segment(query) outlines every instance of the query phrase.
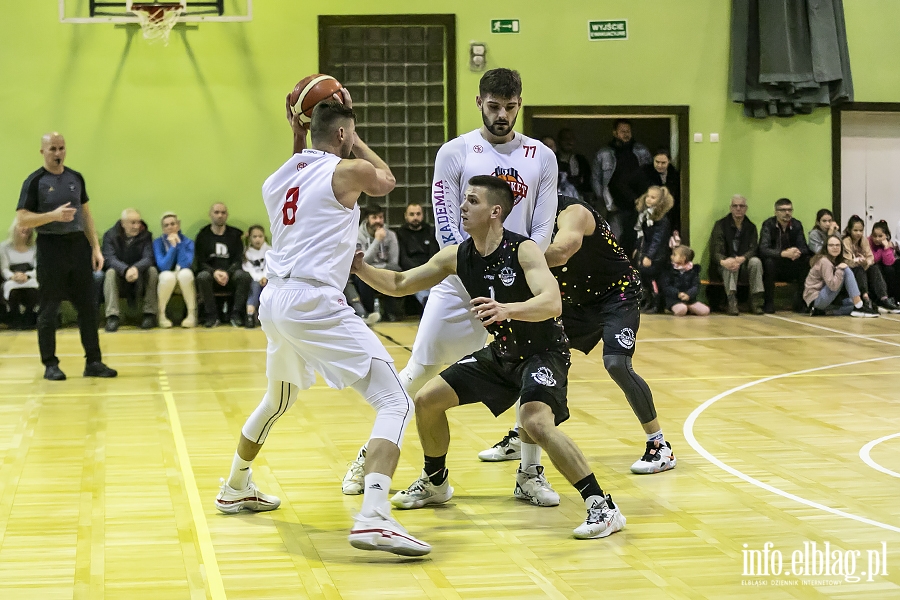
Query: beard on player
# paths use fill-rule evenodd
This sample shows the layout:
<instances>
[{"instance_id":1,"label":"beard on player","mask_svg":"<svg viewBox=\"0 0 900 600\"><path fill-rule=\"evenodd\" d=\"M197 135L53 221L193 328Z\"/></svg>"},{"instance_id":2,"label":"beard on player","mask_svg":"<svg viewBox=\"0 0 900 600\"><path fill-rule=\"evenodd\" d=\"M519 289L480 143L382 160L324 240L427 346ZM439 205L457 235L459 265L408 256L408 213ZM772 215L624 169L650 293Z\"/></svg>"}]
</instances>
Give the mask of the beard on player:
<instances>
[{"instance_id":1,"label":"beard on player","mask_svg":"<svg viewBox=\"0 0 900 600\"><path fill-rule=\"evenodd\" d=\"M498 118L493 121L489 121L489 117L482 109L482 118L485 126L491 134L500 137L508 135L516 123L517 115L513 118L511 122L504 118Z\"/></svg>"}]
</instances>

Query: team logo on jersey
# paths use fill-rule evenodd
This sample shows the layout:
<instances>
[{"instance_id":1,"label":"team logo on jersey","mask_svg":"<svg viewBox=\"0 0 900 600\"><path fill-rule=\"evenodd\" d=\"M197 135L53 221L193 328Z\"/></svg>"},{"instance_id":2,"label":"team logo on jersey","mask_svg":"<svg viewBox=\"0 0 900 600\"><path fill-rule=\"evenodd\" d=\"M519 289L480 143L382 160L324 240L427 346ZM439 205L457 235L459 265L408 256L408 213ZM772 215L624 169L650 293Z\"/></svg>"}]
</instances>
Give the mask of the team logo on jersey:
<instances>
[{"instance_id":1,"label":"team logo on jersey","mask_svg":"<svg viewBox=\"0 0 900 600\"><path fill-rule=\"evenodd\" d=\"M299 162L296 167L297 171L299 171L309 165L306 164L308 163L303 162Z\"/></svg>"},{"instance_id":2,"label":"team logo on jersey","mask_svg":"<svg viewBox=\"0 0 900 600\"><path fill-rule=\"evenodd\" d=\"M528 190L528 186L515 168L505 168L497 166L494 171L493 175L507 182L512 190L515 197L515 204L519 204L519 201L527 197Z\"/></svg>"},{"instance_id":3,"label":"team logo on jersey","mask_svg":"<svg viewBox=\"0 0 900 600\"><path fill-rule=\"evenodd\" d=\"M508 287L512 285L515 281L516 276L516 272L510 267L503 267L500 272L499 276L503 285Z\"/></svg>"},{"instance_id":4,"label":"team logo on jersey","mask_svg":"<svg viewBox=\"0 0 900 600\"><path fill-rule=\"evenodd\" d=\"M632 329L625 327L627 328L623 328L621 332L615 335L615 337L621 346L626 349L630 349L635 346L636 337L634 332Z\"/></svg>"},{"instance_id":5,"label":"team logo on jersey","mask_svg":"<svg viewBox=\"0 0 900 600\"><path fill-rule=\"evenodd\" d=\"M480 145L476 145L472 148L475 153L479 153L479 154L483 152L483 147Z\"/></svg>"},{"instance_id":6,"label":"team logo on jersey","mask_svg":"<svg viewBox=\"0 0 900 600\"><path fill-rule=\"evenodd\" d=\"M533 379L538 383L545 386L552 387L556 385L556 381L551 370L546 367L540 367L537 372L531 374Z\"/></svg>"},{"instance_id":7,"label":"team logo on jersey","mask_svg":"<svg viewBox=\"0 0 900 600\"><path fill-rule=\"evenodd\" d=\"M70 192L75 193L76 191L76 184L70 182L69 187Z\"/></svg>"}]
</instances>

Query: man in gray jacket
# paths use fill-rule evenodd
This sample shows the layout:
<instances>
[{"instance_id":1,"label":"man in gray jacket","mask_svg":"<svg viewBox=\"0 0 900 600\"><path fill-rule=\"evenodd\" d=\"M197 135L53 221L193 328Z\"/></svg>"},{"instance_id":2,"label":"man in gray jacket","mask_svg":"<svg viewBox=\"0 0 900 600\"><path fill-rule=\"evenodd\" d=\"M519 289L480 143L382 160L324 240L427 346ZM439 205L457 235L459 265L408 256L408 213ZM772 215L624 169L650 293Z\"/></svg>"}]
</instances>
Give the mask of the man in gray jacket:
<instances>
[{"instance_id":1,"label":"man in gray jacket","mask_svg":"<svg viewBox=\"0 0 900 600\"><path fill-rule=\"evenodd\" d=\"M376 268L400 271L399 260L399 244L397 234L384 226L384 210L379 206L372 206L367 211L365 221L360 224L358 235L358 246L364 253L364 262ZM368 313L374 312L376 292L364 282L354 276L354 282L363 305ZM383 296L385 320L393 322L399 319L399 305L396 298Z\"/></svg>"},{"instance_id":2,"label":"man in gray jacket","mask_svg":"<svg viewBox=\"0 0 900 600\"><path fill-rule=\"evenodd\" d=\"M614 124L613 137L609 144L598 151L591 168L591 182L593 190L598 200L603 202L608 212L607 220L614 235L629 257L634 249L634 227L637 217L637 213L634 204L635 197L631 183L641 167L652 162L651 154L647 148L633 140L630 121L626 119L617 119Z\"/></svg>"}]
</instances>

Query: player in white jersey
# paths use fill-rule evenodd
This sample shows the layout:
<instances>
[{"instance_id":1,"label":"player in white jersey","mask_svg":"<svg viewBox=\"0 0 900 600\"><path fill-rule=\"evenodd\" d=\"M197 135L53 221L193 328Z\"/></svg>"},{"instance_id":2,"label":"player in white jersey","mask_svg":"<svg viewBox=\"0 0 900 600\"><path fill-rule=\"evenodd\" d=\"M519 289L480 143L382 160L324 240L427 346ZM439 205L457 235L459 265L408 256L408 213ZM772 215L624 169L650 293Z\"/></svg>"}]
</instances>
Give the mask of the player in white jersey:
<instances>
[{"instance_id":1,"label":"player in white jersey","mask_svg":"<svg viewBox=\"0 0 900 600\"><path fill-rule=\"evenodd\" d=\"M521 105L522 82L517 70L498 68L486 72L481 78L476 104L481 112L483 126L445 143L437 153L433 182L432 199L437 240L441 248L463 242L468 236L462 228L460 213L467 181L477 175L494 175L509 183L515 197L515 206L503 224L507 230L532 238L544 252L550 246L556 216L558 167L554 153L540 141L518 133L513 130ZM445 364L449 364L484 347L487 340L486 329L470 310L469 297L457 276L450 276L432 289L416 334L411 358L399 375L408 394L414 396L424 384L439 373ZM358 494L361 490L361 478L366 449L364 445L345 476L342 489L345 494ZM541 449L535 443L532 450L539 455Z\"/></svg>"},{"instance_id":2,"label":"player in white jersey","mask_svg":"<svg viewBox=\"0 0 900 600\"><path fill-rule=\"evenodd\" d=\"M383 196L394 188L395 180L388 166L357 137L349 93L342 89L342 98L319 103L314 109L311 125L312 148L295 154L263 183L263 194L272 234L272 247L267 256L267 285L261 296L259 318L268 339L266 372L269 386L262 401L244 425L231 470L216 499L216 508L225 513L274 510L281 504L278 498L260 492L252 481L250 468L274 422L294 404L300 390L311 387L317 371L334 389L353 387L376 409L376 419L368 447L363 504L348 538L353 547L411 556L428 554L430 546L408 534L390 515L389 491L405 430L413 415L413 404L401 386L390 355L367 326L346 303L342 291L348 278L356 244L359 216L358 195ZM305 130L293 119L295 138L305 139ZM357 159L349 159L351 150Z\"/></svg>"}]
</instances>

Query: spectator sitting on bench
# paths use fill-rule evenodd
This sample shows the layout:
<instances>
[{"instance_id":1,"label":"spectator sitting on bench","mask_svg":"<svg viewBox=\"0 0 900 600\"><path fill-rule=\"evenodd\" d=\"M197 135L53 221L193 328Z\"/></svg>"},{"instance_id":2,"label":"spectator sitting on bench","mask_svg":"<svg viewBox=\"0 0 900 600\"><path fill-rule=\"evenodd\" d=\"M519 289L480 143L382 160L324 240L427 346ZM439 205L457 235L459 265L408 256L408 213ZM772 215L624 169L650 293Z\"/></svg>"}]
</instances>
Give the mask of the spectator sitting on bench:
<instances>
[{"instance_id":1,"label":"spectator sitting on bench","mask_svg":"<svg viewBox=\"0 0 900 600\"><path fill-rule=\"evenodd\" d=\"M793 304L794 312L806 312L806 305L803 300L804 283L810 268L809 259L811 255L805 239L802 223L792 217L793 213L792 202L786 198L782 198L775 202L775 216L766 219L761 226L759 250L763 264L764 277L763 278L765 301L763 309L768 315L775 312L774 303L775 281L783 281L797 284Z\"/></svg>"},{"instance_id":2,"label":"spectator sitting on bench","mask_svg":"<svg viewBox=\"0 0 900 600\"><path fill-rule=\"evenodd\" d=\"M226 293L234 298L231 304L231 324L236 327L244 326L248 317L246 309L252 278L242 267L243 254L242 231L238 228L227 225L228 211L224 203L214 203L210 209L211 223L199 231L195 243L195 262L196 284L198 294L204 306L205 315L204 326L210 328L218 325L218 310L215 299L216 293Z\"/></svg>"},{"instance_id":3,"label":"spectator sitting on bench","mask_svg":"<svg viewBox=\"0 0 900 600\"><path fill-rule=\"evenodd\" d=\"M891 240L891 233L886 220L880 220L873 225L869 239L869 244L874 256L875 265L880 269L888 289L888 295L895 299L900 299L900 273L896 270L897 244Z\"/></svg>"},{"instance_id":4,"label":"spectator sitting on bench","mask_svg":"<svg viewBox=\"0 0 900 600\"><path fill-rule=\"evenodd\" d=\"M808 245L809 249L812 254L818 254L822 253L826 240L830 235L840 234L839 224L834 220L833 213L828 209L823 208L818 211L816 217L816 226L810 230L808 237Z\"/></svg>"},{"instance_id":5,"label":"spectator sitting on bench","mask_svg":"<svg viewBox=\"0 0 900 600\"><path fill-rule=\"evenodd\" d=\"M180 220L174 212L165 212L161 219L163 234L153 241L154 254L159 272L158 293L158 323L161 328L172 328L172 323L166 316L166 308L176 287L179 287L187 310L187 315L181 323L181 328L195 328L197 321L197 309L195 283L195 277L191 267L194 261L195 250L193 241L182 233Z\"/></svg>"},{"instance_id":6,"label":"spectator sitting on bench","mask_svg":"<svg viewBox=\"0 0 900 600\"><path fill-rule=\"evenodd\" d=\"M10 228L8 239L0 243L0 270L3 280L3 296L9 307L10 312L9 325L13 330L30 329L36 328L38 305L38 282L36 276L36 259L35 232L33 228L21 226L16 218Z\"/></svg>"},{"instance_id":7,"label":"spectator sitting on bench","mask_svg":"<svg viewBox=\"0 0 900 600\"><path fill-rule=\"evenodd\" d=\"M404 214L405 224L396 231L399 247L399 266L401 270L406 271L427 263L440 249L435 237L435 227L424 221L424 215L421 205L417 203L409 203ZM424 308L430 291L426 289L415 293L415 297Z\"/></svg>"},{"instance_id":8,"label":"spectator sitting on bench","mask_svg":"<svg viewBox=\"0 0 900 600\"><path fill-rule=\"evenodd\" d=\"M136 209L124 209L119 221L103 235L102 250L105 268L104 289L104 296L106 304L106 332L117 332L120 321L120 312L119 303L121 294L142 304L143 316L141 329L149 329L156 326L158 303L157 291L158 275L152 245L152 235Z\"/></svg>"},{"instance_id":9,"label":"spectator sitting on bench","mask_svg":"<svg viewBox=\"0 0 900 600\"><path fill-rule=\"evenodd\" d=\"M877 305L878 311L884 313L900 313L900 307L893 298L889 297L886 284L880 269L875 266L874 256L864 232L864 221L857 215L853 215L848 220L843 239L843 259L856 277L856 281L863 296L865 307L869 312L876 311L872 304Z\"/></svg>"},{"instance_id":10,"label":"spectator sitting on bench","mask_svg":"<svg viewBox=\"0 0 900 600\"><path fill-rule=\"evenodd\" d=\"M361 224L358 231L358 246L364 253L364 262L377 268L395 271L400 271L399 260L399 245L396 233L384 227L384 210L378 206L373 206L368 209L365 219ZM367 284L354 275L352 279L360 296L362 304L367 312L371 313L375 311L375 299L377 292ZM398 308L399 304L398 299L388 296L380 296L383 300L385 319L390 322L398 321L400 317Z\"/></svg>"},{"instance_id":11,"label":"spectator sitting on bench","mask_svg":"<svg viewBox=\"0 0 900 600\"><path fill-rule=\"evenodd\" d=\"M763 314L762 308L764 292L762 263L756 255L758 247L758 233L755 224L746 217L748 204L746 198L740 195L734 195L731 200L730 214L716 222L711 235L710 246L712 261L709 272L711 278L720 274L727 296L727 314L736 316L739 314L737 297L738 280L749 281L750 289L750 311L754 314Z\"/></svg>"}]
</instances>

